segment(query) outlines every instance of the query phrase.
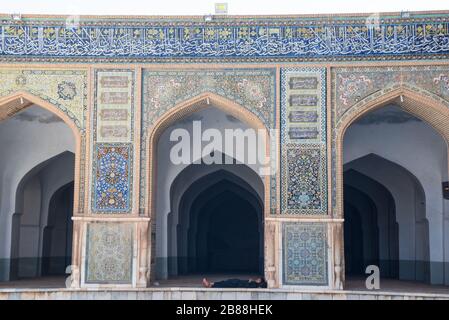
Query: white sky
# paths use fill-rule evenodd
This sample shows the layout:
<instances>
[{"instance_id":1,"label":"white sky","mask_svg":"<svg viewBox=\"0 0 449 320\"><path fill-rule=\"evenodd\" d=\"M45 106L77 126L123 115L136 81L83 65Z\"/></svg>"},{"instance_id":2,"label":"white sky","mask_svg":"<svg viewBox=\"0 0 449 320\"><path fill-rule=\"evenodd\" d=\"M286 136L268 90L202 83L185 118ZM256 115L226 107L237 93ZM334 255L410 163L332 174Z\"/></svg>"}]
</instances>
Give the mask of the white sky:
<instances>
[{"instance_id":1,"label":"white sky","mask_svg":"<svg viewBox=\"0 0 449 320\"><path fill-rule=\"evenodd\" d=\"M230 0L226 1L213 0L106 0L0 0L0 13L66 14L119 15L202 15L214 12L214 2L228 2L228 14L232 15L267 14L302 14L325 13L352 13L398 11L448 10L449 10L449 0L337 0Z\"/></svg>"}]
</instances>

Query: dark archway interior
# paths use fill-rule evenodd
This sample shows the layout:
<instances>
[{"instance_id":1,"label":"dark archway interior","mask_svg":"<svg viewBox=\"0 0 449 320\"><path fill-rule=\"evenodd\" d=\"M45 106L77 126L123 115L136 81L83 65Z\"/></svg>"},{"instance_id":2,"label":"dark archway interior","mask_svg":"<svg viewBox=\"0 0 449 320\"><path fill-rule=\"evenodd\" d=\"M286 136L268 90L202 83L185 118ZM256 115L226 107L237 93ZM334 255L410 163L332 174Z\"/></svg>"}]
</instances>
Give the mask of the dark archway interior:
<instances>
[{"instance_id":1,"label":"dark archway interior","mask_svg":"<svg viewBox=\"0 0 449 320\"><path fill-rule=\"evenodd\" d=\"M71 218L73 210L74 183L72 182L58 189L53 195L50 201L49 209L48 224L44 229L43 240L42 275L62 275L66 274L66 267L71 264L72 248L72 222Z\"/></svg>"},{"instance_id":2,"label":"dark archway interior","mask_svg":"<svg viewBox=\"0 0 449 320\"><path fill-rule=\"evenodd\" d=\"M212 273L234 273L263 274L263 212L262 201L246 182L230 173L225 171L219 171L207 175L192 184L182 197L179 210L180 218L180 224L188 226L185 237L181 229L181 225L178 225L178 248L186 247L186 253L178 252L178 274ZM202 189L205 181L215 181L215 182ZM199 188L203 191L197 193L191 191ZM184 245L182 241L188 241Z\"/></svg>"},{"instance_id":3,"label":"dark archway interior","mask_svg":"<svg viewBox=\"0 0 449 320\"><path fill-rule=\"evenodd\" d=\"M347 275L364 275L364 264L365 266L363 255L363 237L362 224L361 220L360 213L356 208L349 204L346 200L344 206L345 217L344 232L345 254L345 270Z\"/></svg>"},{"instance_id":4,"label":"dark archway interior","mask_svg":"<svg viewBox=\"0 0 449 320\"><path fill-rule=\"evenodd\" d=\"M365 275L365 270L368 265L374 265L379 266L382 278L398 278L399 272L398 262L399 258L399 229L396 220L395 203L392 195L386 187L376 181L354 169L350 169L344 172L344 212L345 216L344 231L345 255L345 270L347 276L358 276ZM379 248L382 244L384 249Z\"/></svg>"},{"instance_id":5,"label":"dark archway interior","mask_svg":"<svg viewBox=\"0 0 449 320\"><path fill-rule=\"evenodd\" d=\"M197 271L210 273L217 272L231 273L234 272L252 272L257 273L259 266L259 242L258 215L257 211L261 208L255 208L246 198L229 189L210 199L199 209L198 216L198 229L195 235L197 239L196 254ZM206 193L199 197L208 197ZM193 206L192 211L197 210Z\"/></svg>"},{"instance_id":6,"label":"dark archway interior","mask_svg":"<svg viewBox=\"0 0 449 320\"><path fill-rule=\"evenodd\" d=\"M59 182L53 178L57 175L49 176L50 171L60 173L64 170L73 170L74 154L70 152L64 152L59 155L44 161L26 174L18 186L16 196L16 212L13 216L12 229L10 280L17 280L53 276L66 275L66 267L71 265L72 237L72 216L74 204L74 181L67 182L58 188ZM40 244L32 255L23 252L31 243ZM48 193L44 196L41 186L49 184L50 188ZM31 228L37 232L29 232ZM29 223L35 221L35 226Z\"/></svg>"},{"instance_id":7,"label":"dark archway interior","mask_svg":"<svg viewBox=\"0 0 449 320\"><path fill-rule=\"evenodd\" d=\"M364 275L367 265L375 265L379 266L381 277L393 279L429 282L430 263L429 258L429 236L428 223L425 217L425 197L422 187L414 176L404 168L373 153L345 164L346 170L344 174L344 207L345 221L344 225L345 257L345 268L347 276ZM399 238L399 228L415 237L417 245L414 259L401 259L399 255L401 246ZM401 188L397 190L401 192L399 198L394 198L390 190L384 185L365 174L374 174L386 171ZM414 211L402 211L403 217L405 213L411 215L411 219L417 225L411 227L399 221L397 209L398 203L403 209L405 204L412 207Z\"/></svg>"}]
</instances>

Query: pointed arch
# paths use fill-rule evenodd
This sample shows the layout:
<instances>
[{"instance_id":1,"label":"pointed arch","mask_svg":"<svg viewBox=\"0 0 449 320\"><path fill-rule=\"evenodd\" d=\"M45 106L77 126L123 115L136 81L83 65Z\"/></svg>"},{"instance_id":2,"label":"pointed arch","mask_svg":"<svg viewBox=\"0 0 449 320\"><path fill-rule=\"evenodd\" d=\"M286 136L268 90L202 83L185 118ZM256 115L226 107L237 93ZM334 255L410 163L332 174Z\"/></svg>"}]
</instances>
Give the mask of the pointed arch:
<instances>
[{"instance_id":1,"label":"pointed arch","mask_svg":"<svg viewBox=\"0 0 449 320\"><path fill-rule=\"evenodd\" d=\"M438 132L445 142L447 147L449 146L449 115L449 102L424 89L408 85L394 86L382 90L383 94L375 93L366 97L348 110L336 123L336 148L337 152L336 163L336 201L336 217L343 218L343 147L345 133L349 126L368 113L372 111L393 103L399 107L404 111L418 118L431 126L437 132Z\"/></svg>"},{"instance_id":2,"label":"pointed arch","mask_svg":"<svg viewBox=\"0 0 449 320\"><path fill-rule=\"evenodd\" d=\"M147 168L145 175L146 191L145 216L150 218L150 226L155 226L156 220L156 190L155 186L157 182L157 148L160 137L167 128L181 119L196 112L209 108L216 108L234 117L244 123L250 128L258 130L262 130L266 133L265 157L270 160L270 132L263 122L259 117L243 106L231 100L211 92L204 92L190 99L184 101L172 107L154 122L148 130L146 145L148 157ZM151 233L154 227L150 227L148 231L150 235L146 238L150 239L149 249L145 257L147 265L150 270L150 278L153 278L155 274L155 268L153 263L155 255L155 238ZM261 217L265 217L270 211L270 178L268 175L262 178L264 186L263 212ZM265 253L268 246L264 246Z\"/></svg>"},{"instance_id":3,"label":"pointed arch","mask_svg":"<svg viewBox=\"0 0 449 320\"><path fill-rule=\"evenodd\" d=\"M260 119L253 113L239 104L229 99L223 97L211 92L205 92L176 105L161 116L149 129L147 144L149 158L148 169L146 172L147 198L147 202L145 206L145 216L154 217L155 206L155 190L154 186L157 178L156 174L157 158L156 151L159 138L166 128L173 124L177 121L189 115L207 108L217 108L229 114L243 122L253 129L264 130L268 138L266 142L266 149L265 156L270 159L270 154L269 131L261 119ZM264 209L265 215L269 210L269 200L270 180L267 175L264 179L265 190Z\"/></svg>"},{"instance_id":4,"label":"pointed arch","mask_svg":"<svg viewBox=\"0 0 449 320\"><path fill-rule=\"evenodd\" d=\"M79 203L80 168L81 145L82 135L80 130L71 118L58 107L51 103L26 91L18 91L10 95L0 98L0 121L11 117L22 110L23 110L32 105L36 105L52 113L61 119L72 131L75 141L75 153L74 192L74 213L78 212L80 206L84 207L84 203Z\"/></svg>"},{"instance_id":5,"label":"pointed arch","mask_svg":"<svg viewBox=\"0 0 449 320\"><path fill-rule=\"evenodd\" d=\"M356 121L371 111L381 108L389 104L395 104L404 111L418 118L433 128L444 139L446 146L446 153L448 152L449 130L449 102L424 89L407 84L396 85L396 84L367 96L346 111L335 123L334 137L336 154L335 175L336 184L335 191L335 197L336 201L335 206L334 217L343 220L344 216L343 207L343 149L344 137L347 129ZM341 280L336 282L335 287L342 287L345 280L344 271L344 259L339 257L344 255L343 234L338 229L342 228L343 222L337 230L334 248L335 266L335 277Z\"/></svg>"},{"instance_id":6,"label":"pointed arch","mask_svg":"<svg viewBox=\"0 0 449 320\"><path fill-rule=\"evenodd\" d=\"M182 225L175 238L173 232L171 235L172 239L178 240L176 256L186 256L188 246L192 247L192 243L187 243L182 239L188 239L188 231L192 228L197 228L198 216L198 212L192 210L201 197L206 198L212 198L223 192L223 190L233 191L238 196L246 195L245 199L255 208L260 208L257 212L258 218L259 246L259 257L263 257L263 199L263 194L258 194L257 189L262 189L263 193L263 182L259 176L255 177L256 173L246 166L245 171L256 178L256 184L261 186L261 188L257 188L236 173L222 168L216 168L202 176L187 180L189 182L180 193L178 200L171 197L171 205L172 223ZM183 170L175 179L173 186L183 180L186 177ZM263 272L263 267L259 264L259 271ZM183 263L178 259L178 268ZM234 190L239 190L238 194ZM192 242L197 241L192 238Z\"/></svg>"}]
</instances>

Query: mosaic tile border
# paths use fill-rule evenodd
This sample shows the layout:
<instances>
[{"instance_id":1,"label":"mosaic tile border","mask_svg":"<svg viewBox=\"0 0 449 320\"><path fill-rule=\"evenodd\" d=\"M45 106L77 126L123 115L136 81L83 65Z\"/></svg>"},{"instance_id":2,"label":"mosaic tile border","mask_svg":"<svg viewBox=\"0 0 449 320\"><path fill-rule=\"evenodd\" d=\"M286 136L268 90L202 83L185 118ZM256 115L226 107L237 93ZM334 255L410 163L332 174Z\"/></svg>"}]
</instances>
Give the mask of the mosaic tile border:
<instances>
[{"instance_id":1,"label":"mosaic tile border","mask_svg":"<svg viewBox=\"0 0 449 320\"><path fill-rule=\"evenodd\" d=\"M85 211L85 199L88 195L86 189L86 163L89 162L86 155L87 148L86 143L87 138L86 137L86 133L84 130L81 136L80 148L79 167L79 185L78 208L78 213L83 214Z\"/></svg>"}]
</instances>

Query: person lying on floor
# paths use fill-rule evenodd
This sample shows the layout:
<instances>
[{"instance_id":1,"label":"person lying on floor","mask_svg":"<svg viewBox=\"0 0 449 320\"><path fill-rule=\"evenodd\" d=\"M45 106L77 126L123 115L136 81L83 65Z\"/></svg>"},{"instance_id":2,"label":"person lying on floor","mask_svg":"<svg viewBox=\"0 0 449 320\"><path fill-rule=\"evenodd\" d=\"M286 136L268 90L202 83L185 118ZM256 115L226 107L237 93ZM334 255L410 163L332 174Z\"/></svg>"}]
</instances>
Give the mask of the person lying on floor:
<instances>
[{"instance_id":1,"label":"person lying on floor","mask_svg":"<svg viewBox=\"0 0 449 320\"><path fill-rule=\"evenodd\" d=\"M202 282L204 287L209 288L267 288L267 283L263 277L257 277L259 278L245 280L239 279L231 279L220 281L215 282L211 282L204 278Z\"/></svg>"}]
</instances>

